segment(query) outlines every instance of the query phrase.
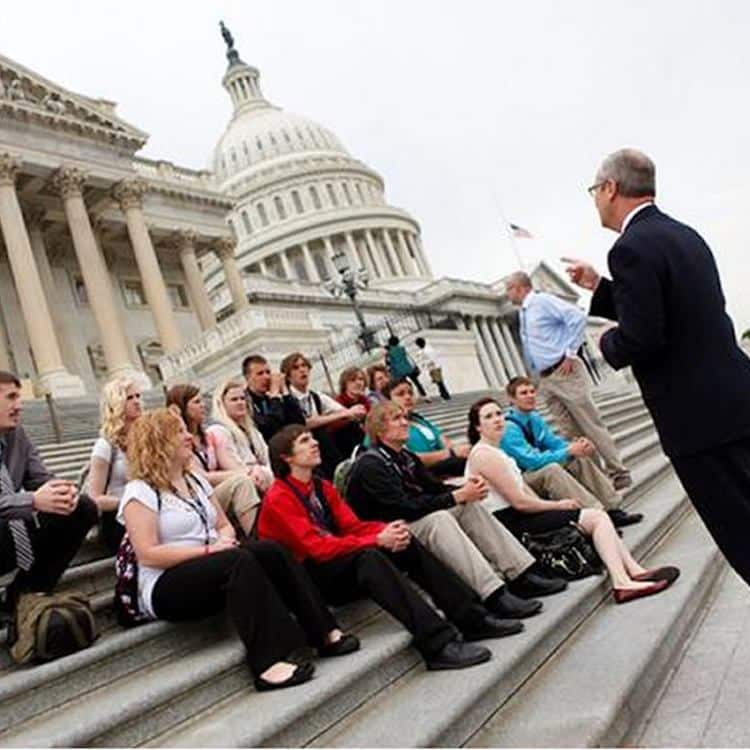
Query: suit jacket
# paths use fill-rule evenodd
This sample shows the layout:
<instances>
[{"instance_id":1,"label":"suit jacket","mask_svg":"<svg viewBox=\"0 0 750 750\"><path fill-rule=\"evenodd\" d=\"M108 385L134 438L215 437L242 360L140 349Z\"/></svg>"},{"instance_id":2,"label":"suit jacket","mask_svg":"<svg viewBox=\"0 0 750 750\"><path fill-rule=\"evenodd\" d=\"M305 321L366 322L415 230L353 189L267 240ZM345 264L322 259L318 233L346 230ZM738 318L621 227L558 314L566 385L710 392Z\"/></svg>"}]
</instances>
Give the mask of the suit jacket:
<instances>
[{"instance_id":1,"label":"suit jacket","mask_svg":"<svg viewBox=\"0 0 750 750\"><path fill-rule=\"evenodd\" d=\"M707 244L694 230L664 214L655 206L649 206L637 212L610 251L608 261L612 282L603 278L592 299L590 314L618 321L619 326L603 334L600 345L604 358L615 369L631 366L656 425L665 451L670 456L689 456L750 436L750 361L738 345L733 325L725 310L725 301L715 260Z\"/></svg>"},{"instance_id":2,"label":"suit jacket","mask_svg":"<svg viewBox=\"0 0 750 750\"><path fill-rule=\"evenodd\" d=\"M5 448L3 454L3 460L9 472L15 492L11 493L0 493L0 522L16 518L31 519L33 508L33 492L46 482L54 478L44 465L36 449L27 436L23 427L19 426L5 434Z\"/></svg>"}]
</instances>

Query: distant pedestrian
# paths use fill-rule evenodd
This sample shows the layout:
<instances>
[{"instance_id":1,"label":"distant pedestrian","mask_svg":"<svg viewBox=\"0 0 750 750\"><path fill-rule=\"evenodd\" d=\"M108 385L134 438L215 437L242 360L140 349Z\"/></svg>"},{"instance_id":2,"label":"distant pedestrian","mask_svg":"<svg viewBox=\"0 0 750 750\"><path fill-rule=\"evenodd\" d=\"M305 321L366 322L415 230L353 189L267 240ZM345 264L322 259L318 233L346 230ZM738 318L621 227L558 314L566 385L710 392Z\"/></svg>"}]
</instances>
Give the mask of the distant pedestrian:
<instances>
[{"instance_id":1,"label":"distant pedestrian","mask_svg":"<svg viewBox=\"0 0 750 750\"><path fill-rule=\"evenodd\" d=\"M450 400L451 396L444 381L442 364L437 355L433 346L427 342L423 337L417 337L414 342L420 351L432 382L437 386L441 397L445 400Z\"/></svg>"},{"instance_id":2,"label":"distant pedestrian","mask_svg":"<svg viewBox=\"0 0 750 750\"><path fill-rule=\"evenodd\" d=\"M394 335L389 338L387 347L386 360L392 380L398 380L402 378L408 378L414 385L421 396L426 397L426 392L419 379L420 370L414 361L408 354L405 348L400 342L399 338Z\"/></svg>"}]
</instances>

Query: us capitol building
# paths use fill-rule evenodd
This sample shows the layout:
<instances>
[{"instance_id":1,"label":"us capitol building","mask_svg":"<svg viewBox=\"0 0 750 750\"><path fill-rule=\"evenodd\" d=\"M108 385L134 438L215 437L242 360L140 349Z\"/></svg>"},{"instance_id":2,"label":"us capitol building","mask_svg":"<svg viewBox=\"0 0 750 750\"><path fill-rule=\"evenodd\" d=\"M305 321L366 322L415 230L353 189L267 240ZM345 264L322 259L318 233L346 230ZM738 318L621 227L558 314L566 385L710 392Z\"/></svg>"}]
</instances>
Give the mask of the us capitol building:
<instances>
[{"instance_id":1,"label":"us capitol building","mask_svg":"<svg viewBox=\"0 0 750 750\"><path fill-rule=\"evenodd\" d=\"M300 349L322 364L314 369L317 385L330 384L343 366L382 359L382 351L362 352L350 299L332 294L342 273L368 282L356 295L368 326L380 343L392 330L407 341L420 333L430 340L443 360L446 379L456 391L501 385L523 369L516 333L516 316L500 285L433 277L417 221L406 211L387 204L383 177L352 156L331 131L304 117L286 112L264 98L258 70L242 61L229 31L222 26L229 63L222 82L235 111L213 153L212 171L197 171L137 156L149 136L118 116L114 102L71 92L0 54L0 367L18 372L37 395L47 392L56 397L95 395L104 379L119 372L136 378L144 387L187 378L211 388L221 377L237 374L243 355L259 351L274 363L291 350ZM544 263L533 272L536 286L575 300L575 292Z\"/></svg>"}]
</instances>

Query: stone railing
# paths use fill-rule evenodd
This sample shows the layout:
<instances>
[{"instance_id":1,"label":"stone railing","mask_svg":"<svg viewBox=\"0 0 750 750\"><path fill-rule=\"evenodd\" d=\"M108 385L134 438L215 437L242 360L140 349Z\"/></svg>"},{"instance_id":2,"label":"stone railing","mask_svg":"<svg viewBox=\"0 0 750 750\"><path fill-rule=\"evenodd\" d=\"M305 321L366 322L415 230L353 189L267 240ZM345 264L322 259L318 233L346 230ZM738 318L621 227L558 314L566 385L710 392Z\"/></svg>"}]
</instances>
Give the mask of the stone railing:
<instances>
[{"instance_id":1,"label":"stone railing","mask_svg":"<svg viewBox=\"0 0 750 750\"><path fill-rule=\"evenodd\" d=\"M194 189L213 192L219 192L219 188L212 173L204 170L195 170L177 166L167 161L157 161L138 157L133 160L133 165L137 173L146 179L164 182L186 189Z\"/></svg>"},{"instance_id":2,"label":"stone railing","mask_svg":"<svg viewBox=\"0 0 750 750\"><path fill-rule=\"evenodd\" d=\"M276 329L311 330L320 326L315 314L304 311L288 310L264 310L251 308L230 317L213 328L206 331L195 340L177 352L163 356L159 362L162 378L166 383L177 376L188 372L194 365L207 359L212 355L225 351L250 331L260 329L271 330Z\"/></svg>"}]
</instances>

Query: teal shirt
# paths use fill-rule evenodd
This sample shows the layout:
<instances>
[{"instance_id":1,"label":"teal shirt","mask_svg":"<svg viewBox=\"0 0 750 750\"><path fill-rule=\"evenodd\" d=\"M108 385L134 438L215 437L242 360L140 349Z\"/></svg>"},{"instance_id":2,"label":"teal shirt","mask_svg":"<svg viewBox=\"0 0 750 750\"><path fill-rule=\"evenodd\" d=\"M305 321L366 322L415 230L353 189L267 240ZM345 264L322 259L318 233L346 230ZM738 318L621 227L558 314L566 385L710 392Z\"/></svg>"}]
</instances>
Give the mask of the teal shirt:
<instances>
[{"instance_id":1,"label":"teal shirt","mask_svg":"<svg viewBox=\"0 0 750 750\"><path fill-rule=\"evenodd\" d=\"M440 428L436 425L425 418L417 414L412 414L410 422L408 442L406 444L406 448L415 453L427 453L445 449Z\"/></svg>"}]
</instances>

